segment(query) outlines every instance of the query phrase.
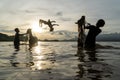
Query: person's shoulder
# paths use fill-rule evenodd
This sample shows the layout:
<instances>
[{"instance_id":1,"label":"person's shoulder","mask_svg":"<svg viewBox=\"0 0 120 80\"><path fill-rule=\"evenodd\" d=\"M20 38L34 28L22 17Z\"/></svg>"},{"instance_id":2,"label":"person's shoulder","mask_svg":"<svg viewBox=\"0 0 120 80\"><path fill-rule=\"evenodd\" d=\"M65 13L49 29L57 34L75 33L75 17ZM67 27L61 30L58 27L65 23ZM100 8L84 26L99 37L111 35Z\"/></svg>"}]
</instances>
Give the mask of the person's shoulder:
<instances>
[{"instance_id":1,"label":"person's shoulder","mask_svg":"<svg viewBox=\"0 0 120 80\"><path fill-rule=\"evenodd\" d=\"M95 27L95 25L90 25L90 27Z\"/></svg>"},{"instance_id":2,"label":"person's shoulder","mask_svg":"<svg viewBox=\"0 0 120 80\"><path fill-rule=\"evenodd\" d=\"M89 25L90 30L91 29L93 29L97 26L93 25Z\"/></svg>"},{"instance_id":3,"label":"person's shoulder","mask_svg":"<svg viewBox=\"0 0 120 80\"><path fill-rule=\"evenodd\" d=\"M100 30L99 28L99 32L102 32L101 28Z\"/></svg>"}]
</instances>

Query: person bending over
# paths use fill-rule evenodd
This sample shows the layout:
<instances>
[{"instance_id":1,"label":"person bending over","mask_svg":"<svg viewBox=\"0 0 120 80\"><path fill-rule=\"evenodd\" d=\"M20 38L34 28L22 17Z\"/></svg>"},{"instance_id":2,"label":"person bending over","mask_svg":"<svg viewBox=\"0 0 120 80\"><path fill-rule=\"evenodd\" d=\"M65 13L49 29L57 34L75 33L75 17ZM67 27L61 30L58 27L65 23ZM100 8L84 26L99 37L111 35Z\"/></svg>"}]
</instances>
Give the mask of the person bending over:
<instances>
[{"instance_id":1,"label":"person bending over","mask_svg":"<svg viewBox=\"0 0 120 80\"><path fill-rule=\"evenodd\" d=\"M89 24L89 25L84 28L89 29L88 34L85 41L85 48L88 49L94 49L95 47L96 40L96 36L101 33L102 30L99 28L102 27L105 25L105 21L103 19L99 19L96 24L96 26L92 25Z\"/></svg>"}]
</instances>

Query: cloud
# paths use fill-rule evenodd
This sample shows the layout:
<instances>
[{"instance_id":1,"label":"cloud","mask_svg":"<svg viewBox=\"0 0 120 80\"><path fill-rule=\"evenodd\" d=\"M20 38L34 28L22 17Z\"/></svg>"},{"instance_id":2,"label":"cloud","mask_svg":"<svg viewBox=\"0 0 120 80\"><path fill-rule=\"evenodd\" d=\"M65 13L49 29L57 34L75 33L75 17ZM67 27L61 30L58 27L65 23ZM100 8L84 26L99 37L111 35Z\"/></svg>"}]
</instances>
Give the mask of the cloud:
<instances>
[{"instance_id":1,"label":"cloud","mask_svg":"<svg viewBox=\"0 0 120 80\"><path fill-rule=\"evenodd\" d=\"M60 11L56 13L56 17L60 18L58 19L65 22L66 21L71 21L71 18L67 17L64 16L66 15L62 14L64 13Z\"/></svg>"},{"instance_id":2,"label":"cloud","mask_svg":"<svg viewBox=\"0 0 120 80\"><path fill-rule=\"evenodd\" d=\"M63 13L62 12L58 12L57 11L56 16L63 16Z\"/></svg>"},{"instance_id":3,"label":"cloud","mask_svg":"<svg viewBox=\"0 0 120 80\"><path fill-rule=\"evenodd\" d=\"M9 26L1 25L0 26L0 32L3 33L11 34L14 33L14 29Z\"/></svg>"},{"instance_id":4,"label":"cloud","mask_svg":"<svg viewBox=\"0 0 120 80\"><path fill-rule=\"evenodd\" d=\"M92 0L94 1L86 0L17 0L19 1L13 0L0 0L0 9L1 13L0 18L0 23L3 24L10 26L12 25L16 25L25 24L30 21L31 21L37 17L38 18L47 19L51 18L50 19L56 20L62 24L59 25L62 25L60 29L65 29L67 25L65 24L69 24L70 27L74 24L75 20L77 20L83 15L85 15L88 22L93 23L91 24L96 23L97 20L101 18L105 19L106 23L106 24L110 24L108 26L110 29L112 26L117 29L116 27L119 27L120 23L119 24L120 19L120 15L119 17L120 12L119 7L120 9L120 4L119 6L120 1L118 0ZM73 30L74 30L74 28L68 28L66 29ZM111 32L114 30L110 31ZM107 28L106 30L108 30ZM115 25L116 24L118 25ZM63 26L65 27L62 27Z\"/></svg>"},{"instance_id":5,"label":"cloud","mask_svg":"<svg viewBox=\"0 0 120 80\"><path fill-rule=\"evenodd\" d=\"M59 30L61 31L56 31L51 33L51 32L42 33L39 35L36 36L41 40L77 40L77 34L78 33L69 31L63 30Z\"/></svg>"},{"instance_id":6,"label":"cloud","mask_svg":"<svg viewBox=\"0 0 120 80\"><path fill-rule=\"evenodd\" d=\"M71 21L73 19L70 18L65 17L67 18L64 17L60 17L60 20L65 21Z\"/></svg>"},{"instance_id":7,"label":"cloud","mask_svg":"<svg viewBox=\"0 0 120 80\"><path fill-rule=\"evenodd\" d=\"M25 10L25 13L35 13L37 11L29 10Z\"/></svg>"}]
</instances>

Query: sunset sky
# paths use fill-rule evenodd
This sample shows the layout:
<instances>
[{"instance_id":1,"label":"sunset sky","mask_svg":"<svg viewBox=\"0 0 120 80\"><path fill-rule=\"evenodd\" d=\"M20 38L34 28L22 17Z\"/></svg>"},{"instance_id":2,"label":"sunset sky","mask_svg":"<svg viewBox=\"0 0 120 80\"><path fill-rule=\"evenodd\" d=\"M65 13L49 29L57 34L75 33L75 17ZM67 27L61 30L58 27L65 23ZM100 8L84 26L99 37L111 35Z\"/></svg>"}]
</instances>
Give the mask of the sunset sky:
<instances>
[{"instance_id":1,"label":"sunset sky","mask_svg":"<svg viewBox=\"0 0 120 80\"><path fill-rule=\"evenodd\" d=\"M106 24L104 28L103 29L103 33L109 33L120 32L120 0L0 0L0 32L8 33L10 34L14 33L13 29L17 27L20 28L21 32L25 32L27 28L28 28L32 25L30 24L38 23L39 19L48 20L48 19L55 20L59 25L60 26L55 26L55 31L60 30L65 30L77 32L77 25L74 23L83 15L87 16L86 17L86 21L92 24L95 24L97 20L102 18L103 19L106 21Z\"/></svg>"}]
</instances>

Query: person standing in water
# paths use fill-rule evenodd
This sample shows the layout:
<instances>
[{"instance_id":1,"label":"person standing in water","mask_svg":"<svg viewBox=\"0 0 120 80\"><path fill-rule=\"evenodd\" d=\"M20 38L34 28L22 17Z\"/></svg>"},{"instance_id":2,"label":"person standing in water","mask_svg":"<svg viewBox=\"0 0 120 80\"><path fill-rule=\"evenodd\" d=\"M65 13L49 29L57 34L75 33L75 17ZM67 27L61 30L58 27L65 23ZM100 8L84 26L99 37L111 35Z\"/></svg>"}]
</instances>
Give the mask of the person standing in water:
<instances>
[{"instance_id":1,"label":"person standing in water","mask_svg":"<svg viewBox=\"0 0 120 80\"><path fill-rule=\"evenodd\" d=\"M85 35L84 31L86 22L85 20L85 16L83 16L75 23L78 24L78 46L79 48L83 48L84 47Z\"/></svg>"},{"instance_id":2,"label":"person standing in water","mask_svg":"<svg viewBox=\"0 0 120 80\"><path fill-rule=\"evenodd\" d=\"M85 41L85 48L88 49L95 49L95 44L96 46L95 42L96 44L96 36L101 33L102 30L99 28L102 27L105 25L105 21L103 19L99 19L96 24L96 26L92 25L89 24L89 25L84 28L89 29L89 31Z\"/></svg>"},{"instance_id":3,"label":"person standing in water","mask_svg":"<svg viewBox=\"0 0 120 80\"><path fill-rule=\"evenodd\" d=\"M19 36L19 32L20 32L18 28L15 28L15 33L16 31L14 39L14 48L19 50L20 40Z\"/></svg>"},{"instance_id":4,"label":"person standing in water","mask_svg":"<svg viewBox=\"0 0 120 80\"><path fill-rule=\"evenodd\" d=\"M20 36L26 35L26 33L22 34L19 34L20 31L19 28L15 28L14 31L16 32L14 38L14 48L18 50L19 50L20 42Z\"/></svg>"},{"instance_id":5,"label":"person standing in water","mask_svg":"<svg viewBox=\"0 0 120 80\"><path fill-rule=\"evenodd\" d=\"M29 49L31 49L33 47L38 45L38 38L35 36L33 36L32 31L32 29L27 29L27 33L25 34L28 34L29 45Z\"/></svg>"}]
</instances>

